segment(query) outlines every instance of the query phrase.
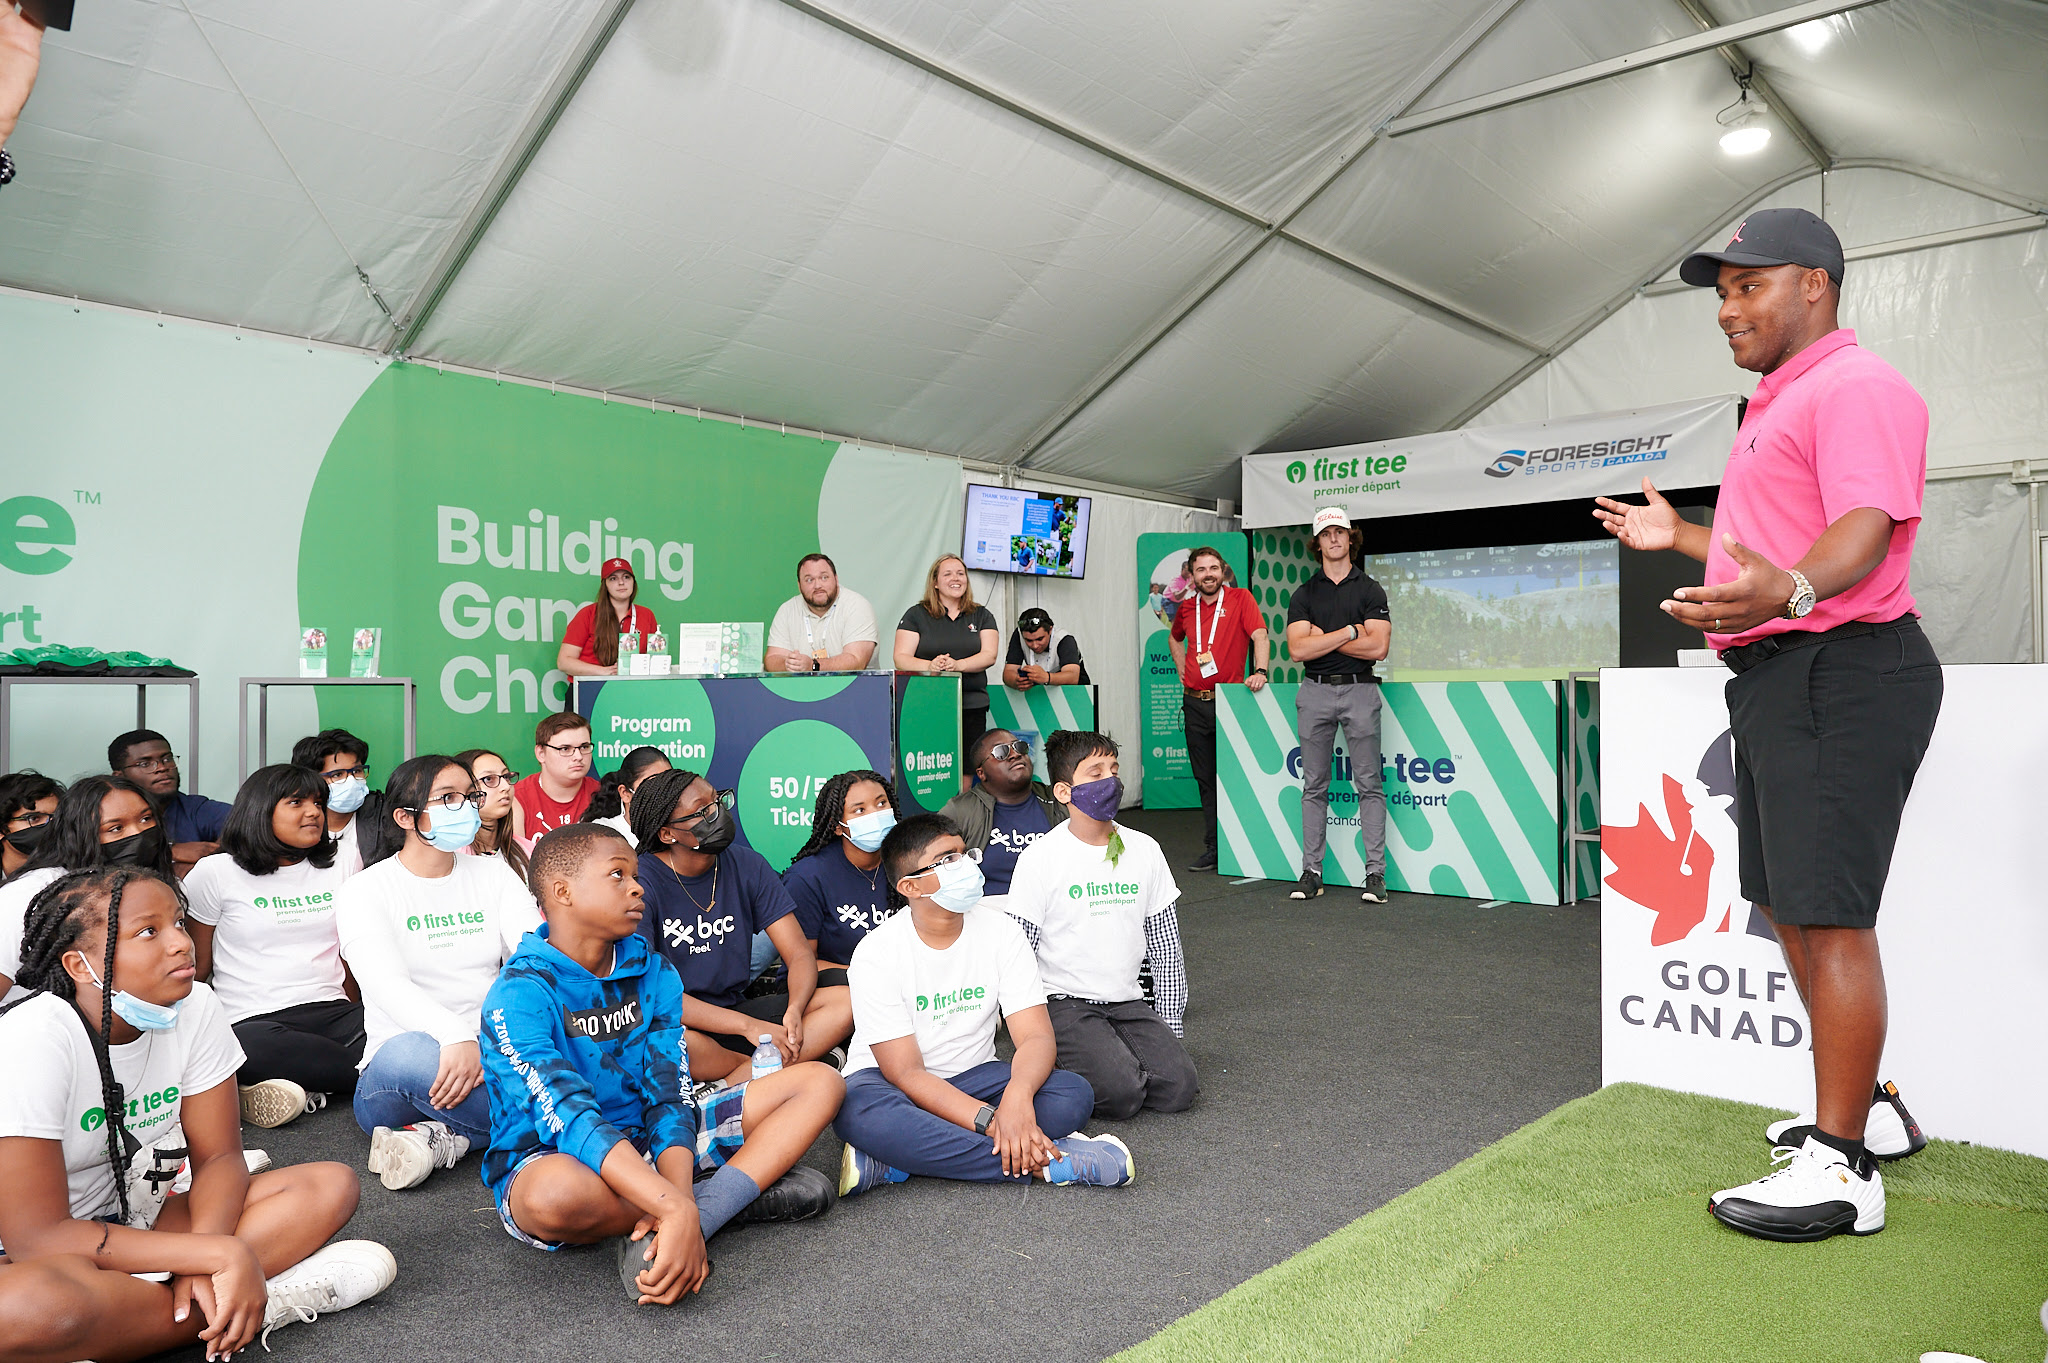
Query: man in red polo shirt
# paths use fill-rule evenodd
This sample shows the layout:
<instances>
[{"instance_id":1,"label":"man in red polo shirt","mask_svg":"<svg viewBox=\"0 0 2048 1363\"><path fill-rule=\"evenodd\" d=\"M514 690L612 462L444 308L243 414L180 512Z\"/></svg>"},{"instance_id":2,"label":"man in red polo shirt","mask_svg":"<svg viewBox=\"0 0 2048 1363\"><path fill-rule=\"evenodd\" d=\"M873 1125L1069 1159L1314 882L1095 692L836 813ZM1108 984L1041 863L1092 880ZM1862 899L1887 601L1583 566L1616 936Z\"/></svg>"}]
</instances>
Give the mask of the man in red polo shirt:
<instances>
[{"instance_id":1,"label":"man in red polo shirt","mask_svg":"<svg viewBox=\"0 0 2048 1363\"><path fill-rule=\"evenodd\" d=\"M593 745L589 721L575 713L554 713L543 717L536 727L534 752L540 770L514 784L513 793L522 815L521 842L527 848L543 834L579 821L601 784L589 774L592 764Z\"/></svg>"},{"instance_id":2,"label":"man in red polo shirt","mask_svg":"<svg viewBox=\"0 0 2048 1363\"><path fill-rule=\"evenodd\" d=\"M1886 1029L1886 992L1874 926L1906 799L1936 723L1943 693L1942 669L1920 626L1907 579L1924 490L1927 407L1907 381L1836 322L1845 258L1828 224L1802 209L1752 213L1722 251L1693 254L1680 269L1686 283L1717 288L1720 324L1737 365L1765 375L1750 400L1723 478L1714 531L1682 521L1644 478L1645 507L1601 498L1595 515L1631 549L1673 548L1705 563L1705 587L1680 589L1662 608L1703 632L1736 676L1726 686L1734 750L1741 893L1770 917L1811 1020L1817 1103L1814 1113L1768 1126L1767 1139L1786 1150L1777 1173L1713 1195L1709 1210L1726 1225L1765 1239L1802 1241L1882 1230L1886 1203L1875 1159L1904 1158L1926 1143L1891 1084L1877 1085Z\"/></svg>"},{"instance_id":3,"label":"man in red polo shirt","mask_svg":"<svg viewBox=\"0 0 2048 1363\"><path fill-rule=\"evenodd\" d=\"M1189 554L1187 572L1197 592L1181 603L1169 636L1169 645L1184 687L1183 706L1184 733L1195 780L1199 786L1205 833L1205 851L1190 870L1214 871L1218 864L1215 692L1217 685L1242 682L1255 692L1267 684L1268 636L1257 602L1245 588L1225 586L1225 564L1218 550L1202 545ZM1248 650L1254 655L1251 673L1244 671Z\"/></svg>"}]
</instances>

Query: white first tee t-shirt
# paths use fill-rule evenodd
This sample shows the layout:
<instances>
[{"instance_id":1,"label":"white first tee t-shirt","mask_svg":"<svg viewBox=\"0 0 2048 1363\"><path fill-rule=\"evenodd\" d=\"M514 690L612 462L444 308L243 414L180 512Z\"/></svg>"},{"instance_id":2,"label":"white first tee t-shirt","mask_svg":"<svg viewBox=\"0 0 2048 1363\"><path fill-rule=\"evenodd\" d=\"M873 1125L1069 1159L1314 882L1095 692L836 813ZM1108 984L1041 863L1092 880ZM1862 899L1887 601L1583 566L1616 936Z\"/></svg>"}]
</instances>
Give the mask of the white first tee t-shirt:
<instances>
[{"instance_id":1,"label":"white first tee t-shirt","mask_svg":"<svg viewBox=\"0 0 2048 1363\"><path fill-rule=\"evenodd\" d=\"M922 942L909 911L894 913L866 935L855 949L848 973L855 1028L844 1073L877 1067L873 1045L914 1035L926 1070L946 1079L994 1059L997 1019L1045 1003L1032 950L1021 929L1001 912L980 905L964 914L961 935L947 950L935 950Z\"/></svg>"},{"instance_id":2,"label":"white first tee t-shirt","mask_svg":"<svg viewBox=\"0 0 2048 1363\"><path fill-rule=\"evenodd\" d=\"M365 1008L366 1041L361 1068L391 1038L414 1030L431 1035L442 1045L478 1040L481 1003L498 972L526 932L540 925L541 915L525 884L499 857L455 856L449 876L419 878L394 855L348 878L336 896L340 952L354 973Z\"/></svg>"},{"instance_id":3,"label":"white first tee t-shirt","mask_svg":"<svg viewBox=\"0 0 2048 1363\"><path fill-rule=\"evenodd\" d=\"M45 868L19 875L0 886L0 973L12 981L18 978L20 967L20 950L27 908L37 892L67 873L61 868ZM11 990L6 997L11 999L25 995Z\"/></svg>"},{"instance_id":4,"label":"white first tee t-shirt","mask_svg":"<svg viewBox=\"0 0 2048 1363\"><path fill-rule=\"evenodd\" d=\"M1004 910L1040 930L1038 960L1047 992L1103 1002L1126 1002L1143 997L1138 972L1147 949L1143 924L1176 903L1179 890L1157 841L1137 830L1117 824L1125 849L1113 866L1105 848L1083 843L1063 821L1018 856Z\"/></svg>"},{"instance_id":5,"label":"white first tee t-shirt","mask_svg":"<svg viewBox=\"0 0 2048 1363\"><path fill-rule=\"evenodd\" d=\"M212 985L231 1023L302 1004L346 999L336 923L336 895L349 875L337 857L326 870L301 862L261 876L250 875L223 852L201 858L184 882L191 918L214 927Z\"/></svg>"},{"instance_id":6,"label":"white first tee t-shirt","mask_svg":"<svg viewBox=\"0 0 2048 1363\"><path fill-rule=\"evenodd\" d=\"M45 993L27 1000L0 1018L0 1137L26 1137L60 1142L66 1169L70 1215L77 1219L114 1218L120 1213L114 1174L108 1159L104 1097L93 1045L73 1005ZM112 1068L126 1100L123 1178L128 1186L131 1225L145 1230L153 1224L188 1153L180 1119L183 1096L204 1092L232 1079L245 1058L216 997L206 984L195 982L173 1027L109 1049Z\"/></svg>"}]
</instances>

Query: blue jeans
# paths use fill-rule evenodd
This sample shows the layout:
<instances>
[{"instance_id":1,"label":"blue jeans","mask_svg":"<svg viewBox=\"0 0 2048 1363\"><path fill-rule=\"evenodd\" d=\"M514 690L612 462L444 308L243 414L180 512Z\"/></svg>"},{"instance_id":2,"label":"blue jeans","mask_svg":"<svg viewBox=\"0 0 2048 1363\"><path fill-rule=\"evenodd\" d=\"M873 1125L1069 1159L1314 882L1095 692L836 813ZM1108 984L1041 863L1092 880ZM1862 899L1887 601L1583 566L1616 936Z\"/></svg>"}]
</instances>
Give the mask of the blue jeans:
<instances>
[{"instance_id":1,"label":"blue jeans","mask_svg":"<svg viewBox=\"0 0 2048 1363\"><path fill-rule=\"evenodd\" d=\"M424 1120L441 1121L479 1150L489 1142L490 1111L487 1085L481 1082L453 1109L434 1108L428 1097L440 1065L442 1045L427 1033L411 1032L391 1038L376 1051L358 1079L353 1101L355 1119L367 1134L379 1126L397 1128Z\"/></svg>"},{"instance_id":2,"label":"blue jeans","mask_svg":"<svg viewBox=\"0 0 2048 1363\"><path fill-rule=\"evenodd\" d=\"M868 1068L850 1075L834 1128L840 1139L889 1166L908 1173L970 1181L1001 1181L1005 1176L991 1139L924 1110L886 1079L879 1068ZM1094 1092L1086 1078L1055 1068L1034 1096L1035 1119L1046 1136L1056 1141L1079 1130L1095 1108ZM989 1104L998 1104L1012 1074L1008 1062L990 1061L952 1077L948 1083Z\"/></svg>"}]
</instances>

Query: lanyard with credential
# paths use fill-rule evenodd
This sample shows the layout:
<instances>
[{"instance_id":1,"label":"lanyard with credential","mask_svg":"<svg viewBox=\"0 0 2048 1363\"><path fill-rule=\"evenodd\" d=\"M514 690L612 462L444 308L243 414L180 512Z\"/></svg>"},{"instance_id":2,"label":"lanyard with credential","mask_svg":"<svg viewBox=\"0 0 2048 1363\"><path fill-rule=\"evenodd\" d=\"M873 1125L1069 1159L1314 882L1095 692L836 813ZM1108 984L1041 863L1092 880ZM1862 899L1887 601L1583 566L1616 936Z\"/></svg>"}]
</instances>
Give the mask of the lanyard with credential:
<instances>
[{"instance_id":1,"label":"lanyard with credential","mask_svg":"<svg viewBox=\"0 0 2048 1363\"><path fill-rule=\"evenodd\" d=\"M1219 628L1227 589L1219 590L1216 607L1211 617L1209 630L1208 647L1204 647L1202 632L1202 601L1199 593L1195 598L1195 655L1199 675L1205 679L1214 678L1219 672L1213 657L1214 636Z\"/></svg>"}]
</instances>

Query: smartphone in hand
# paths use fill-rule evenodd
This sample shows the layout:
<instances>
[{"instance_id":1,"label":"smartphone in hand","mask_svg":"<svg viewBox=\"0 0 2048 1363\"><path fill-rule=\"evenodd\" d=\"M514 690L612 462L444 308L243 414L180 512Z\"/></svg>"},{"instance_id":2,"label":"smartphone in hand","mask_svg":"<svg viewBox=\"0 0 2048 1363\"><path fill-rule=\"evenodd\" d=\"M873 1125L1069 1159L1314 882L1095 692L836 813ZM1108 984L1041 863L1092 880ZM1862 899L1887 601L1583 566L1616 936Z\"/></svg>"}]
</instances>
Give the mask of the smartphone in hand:
<instances>
[{"instance_id":1,"label":"smartphone in hand","mask_svg":"<svg viewBox=\"0 0 2048 1363\"><path fill-rule=\"evenodd\" d=\"M20 9L33 22L46 29L69 31L72 27L75 0L21 0Z\"/></svg>"}]
</instances>

